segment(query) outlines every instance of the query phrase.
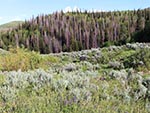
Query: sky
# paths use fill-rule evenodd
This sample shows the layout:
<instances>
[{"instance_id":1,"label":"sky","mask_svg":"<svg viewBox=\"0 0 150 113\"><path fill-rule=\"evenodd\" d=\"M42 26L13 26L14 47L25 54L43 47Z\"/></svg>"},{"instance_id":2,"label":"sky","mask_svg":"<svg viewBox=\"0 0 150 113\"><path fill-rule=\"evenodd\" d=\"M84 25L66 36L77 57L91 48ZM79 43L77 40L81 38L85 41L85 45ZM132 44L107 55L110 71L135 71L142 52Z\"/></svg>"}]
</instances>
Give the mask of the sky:
<instances>
[{"instance_id":1,"label":"sky","mask_svg":"<svg viewBox=\"0 0 150 113\"><path fill-rule=\"evenodd\" d=\"M87 10L92 11L90 10L96 11L94 10L101 11L105 11L124 10L141 9L145 8L150 7L150 0L1 0L0 7L0 24L3 24L11 21L26 20L30 20L33 16L36 17L37 15L44 14L50 14L57 11L63 10L64 12L67 11L79 9L83 10Z\"/></svg>"}]
</instances>

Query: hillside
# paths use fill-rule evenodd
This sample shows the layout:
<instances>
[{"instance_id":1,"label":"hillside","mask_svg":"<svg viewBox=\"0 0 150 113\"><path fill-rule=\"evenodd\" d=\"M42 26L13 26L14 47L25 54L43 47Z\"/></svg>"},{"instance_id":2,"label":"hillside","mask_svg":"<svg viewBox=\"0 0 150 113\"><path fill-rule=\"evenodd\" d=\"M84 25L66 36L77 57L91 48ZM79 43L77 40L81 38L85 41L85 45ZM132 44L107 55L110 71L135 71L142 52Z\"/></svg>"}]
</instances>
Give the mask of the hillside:
<instances>
[{"instance_id":1,"label":"hillside","mask_svg":"<svg viewBox=\"0 0 150 113\"><path fill-rule=\"evenodd\" d=\"M0 31L4 31L18 27L18 25L23 23L23 21L14 21L4 24L0 25Z\"/></svg>"},{"instance_id":2,"label":"hillside","mask_svg":"<svg viewBox=\"0 0 150 113\"><path fill-rule=\"evenodd\" d=\"M5 54L0 54L0 112L2 113L6 112L23 113L29 112L29 113L38 111L39 113L44 112L51 113L112 113L110 112L118 113L118 112L122 113L126 112L131 113L131 112L138 113L150 113L150 72L150 44L140 43L131 44L127 44L122 46L112 46L104 48L100 48L88 50L84 50L76 52L64 52L56 54L40 55L37 53L25 50L14 49Z\"/></svg>"},{"instance_id":3,"label":"hillside","mask_svg":"<svg viewBox=\"0 0 150 113\"><path fill-rule=\"evenodd\" d=\"M83 12L73 12L69 13L57 12L50 15L40 15L35 18L30 19L32 20L27 21L17 28L13 30L5 32L0 34L0 47L4 49L8 50L9 45L14 46L23 46L28 49L38 51L41 53L57 53L63 51L77 51L87 49L107 46L112 45L121 45L130 42L150 42L150 37L149 39L150 33L149 31L150 27L150 8L145 8L147 9L142 9L136 10L105 12L89 13L87 11Z\"/></svg>"}]
</instances>

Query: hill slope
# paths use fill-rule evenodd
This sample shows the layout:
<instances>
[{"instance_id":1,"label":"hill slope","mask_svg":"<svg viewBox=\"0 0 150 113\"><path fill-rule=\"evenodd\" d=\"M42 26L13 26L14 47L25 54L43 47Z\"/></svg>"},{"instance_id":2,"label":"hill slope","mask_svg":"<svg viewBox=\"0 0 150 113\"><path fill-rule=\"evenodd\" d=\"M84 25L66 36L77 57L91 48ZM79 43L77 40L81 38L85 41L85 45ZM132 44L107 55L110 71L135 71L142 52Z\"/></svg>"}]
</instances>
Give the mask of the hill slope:
<instances>
[{"instance_id":1,"label":"hill slope","mask_svg":"<svg viewBox=\"0 0 150 113\"><path fill-rule=\"evenodd\" d=\"M0 47L7 50L9 45L16 46L22 46L22 45L31 50L39 51L42 53L57 53L63 51L77 51L87 49L100 47L107 46L114 44L116 45L120 45L124 44L128 42L150 42L150 37L149 39L150 33L149 31L150 27L150 8L141 10L125 11L102 12L93 13L83 12L75 12L69 13L57 12L51 15L41 15L37 17L25 22L22 26L20 26L16 29L9 31L6 33L2 33L0 37Z\"/></svg>"},{"instance_id":2,"label":"hill slope","mask_svg":"<svg viewBox=\"0 0 150 113\"><path fill-rule=\"evenodd\" d=\"M0 25L0 31L4 31L8 30L12 28L16 28L18 25L23 23L23 21L14 21L4 24Z\"/></svg>"},{"instance_id":3,"label":"hill slope","mask_svg":"<svg viewBox=\"0 0 150 113\"><path fill-rule=\"evenodd\" d=\"M150 76L149 72L150 68L150 44L140 43L136 43L134 44L128 44L121 46L112 46L104 48L100 48L76 52L62 53L46 55L39 55L31 52L25 51L19 51L15 53L10 51L10 54L1 55L0 69L5 69L8 71L0 71L0 108L1 113L9 112L20 113L33 112L37 111L40 113L44 112L51 113L111 113L113 110L113 113L133 113L150 113ZM22 72L26 66L29 68L28 71ZM41 69L29 70L35 66ZM142 68L142 74L136 71L141 71ZM143 69L144 69L148 73L144 73ZM49 68L45 70L45 66ZM11 71L9 70L14 69Z\"/></svg>"}]
</instances>

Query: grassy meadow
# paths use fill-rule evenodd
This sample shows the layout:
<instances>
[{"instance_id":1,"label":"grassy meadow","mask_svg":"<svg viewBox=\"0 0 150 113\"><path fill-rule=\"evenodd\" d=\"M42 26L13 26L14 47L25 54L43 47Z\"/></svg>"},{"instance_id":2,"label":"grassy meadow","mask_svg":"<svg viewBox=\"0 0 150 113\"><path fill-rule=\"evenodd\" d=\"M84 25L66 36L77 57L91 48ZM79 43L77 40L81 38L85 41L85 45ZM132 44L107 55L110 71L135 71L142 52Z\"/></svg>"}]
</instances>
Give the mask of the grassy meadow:
<instances>
[{"instance_id":1,"label":"grassy meadow","mask_svg":"<svg viewBox=\"0 0 150 113\"><path fill-rule=\"evenodd\" d=\"M0 112L3 113L146 113L150 112L150 67L150 44L143 43L139 43L129 44L119 46L113 46L101 48L86 50L75 52L64 52L53 54L54 53L44 55L37 52L32 51L22 48L8 49L10 51L0 50Z\"/></svg>"}]
</instances>

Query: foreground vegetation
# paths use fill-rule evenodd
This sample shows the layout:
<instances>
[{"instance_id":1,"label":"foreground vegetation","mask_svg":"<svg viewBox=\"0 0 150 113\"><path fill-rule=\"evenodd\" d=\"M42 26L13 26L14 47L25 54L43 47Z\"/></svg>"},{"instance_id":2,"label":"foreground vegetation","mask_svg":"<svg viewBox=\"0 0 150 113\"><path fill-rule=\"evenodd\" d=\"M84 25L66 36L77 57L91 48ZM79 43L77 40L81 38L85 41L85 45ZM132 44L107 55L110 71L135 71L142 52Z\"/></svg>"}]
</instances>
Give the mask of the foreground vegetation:
<instances>
[{"instance_id":1,"label":"foreground vegetation","mask_svg":"<svg viewBox=\"0 0 150 113\"><path fill-rule=\"evenodd\" d=\"M10 51L5 51L1 50L0 60L2 60L4 64L0 63L1 70L0 75L0 112L22 112L35 113L39 112L66 113L110 113L114 112L125 113L125 112L146 113L150 112L150 77L149 73L150 67L150 44L140 43L136 43L134 44L128 44L121 46L112 46L105 48L100 49L100 48L76 52L66 53L64 52L57 54L42 55L38 53L34 52L30 52L26 50L22 49L10 49Z\"/></svg>"}]
</instances>

